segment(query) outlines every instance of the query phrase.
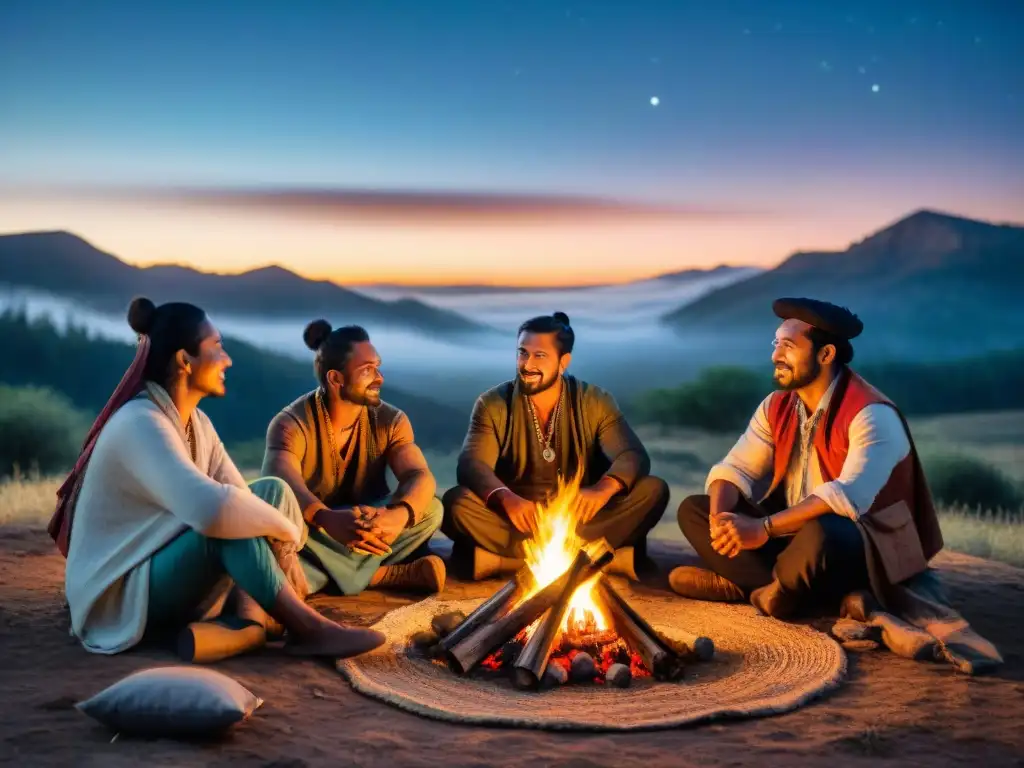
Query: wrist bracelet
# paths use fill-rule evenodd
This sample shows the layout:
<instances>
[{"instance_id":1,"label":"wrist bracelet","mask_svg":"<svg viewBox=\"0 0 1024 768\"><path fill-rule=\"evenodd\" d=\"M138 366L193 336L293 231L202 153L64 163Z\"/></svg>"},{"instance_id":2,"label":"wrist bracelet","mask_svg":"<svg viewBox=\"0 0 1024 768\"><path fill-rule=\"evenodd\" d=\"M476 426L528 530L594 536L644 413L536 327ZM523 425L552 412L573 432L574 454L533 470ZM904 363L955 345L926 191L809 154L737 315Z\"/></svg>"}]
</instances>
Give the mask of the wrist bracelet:
<instances>
[{"instance_id":1,"label":"wrist bracelet","mask_svg":"<svg viewBox=\"0 0 1024 768\"><path fill-rule=\"evenodd\" d=\"M499 486L488 493L484 500L484 505L488 507L492 498L501 491L507 491L511 492L510 488L506 486Z\"/></svg>"},{"instance_id":2,"label":"wrist bracelet","mask_svg":"<svg viewBox=\"0 0 1024 768\"><path fill-rule=\"evenodd\" d=\"M763 526L766 533L769 538L773 538L773 526L771 516L769 516L764 518L763 522Z\"/></svg>"}]
</instances>

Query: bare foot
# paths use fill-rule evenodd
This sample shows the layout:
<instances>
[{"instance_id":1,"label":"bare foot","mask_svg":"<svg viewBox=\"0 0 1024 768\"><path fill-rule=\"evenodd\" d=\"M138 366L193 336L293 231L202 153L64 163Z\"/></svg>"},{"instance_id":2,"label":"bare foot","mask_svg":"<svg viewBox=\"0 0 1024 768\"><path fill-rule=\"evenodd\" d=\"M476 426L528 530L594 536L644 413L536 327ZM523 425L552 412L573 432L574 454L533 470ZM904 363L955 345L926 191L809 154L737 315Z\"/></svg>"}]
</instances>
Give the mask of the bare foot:
<instances>
[{"instance_id":1,"label":"bare foot","mask_svg":"<svg viewBox=\"0 0 1024 768\"><path fill-rule=\"evenodd\" d=\"M325 622L320 628L301 637L294 637L286 642L284 647L287 654L299 656L312 656L336 658L346 658L363 654L380 646L386 641L386 636L379 631L362 628L344 627L332 622Z\"/></svg>"}]
</instances>

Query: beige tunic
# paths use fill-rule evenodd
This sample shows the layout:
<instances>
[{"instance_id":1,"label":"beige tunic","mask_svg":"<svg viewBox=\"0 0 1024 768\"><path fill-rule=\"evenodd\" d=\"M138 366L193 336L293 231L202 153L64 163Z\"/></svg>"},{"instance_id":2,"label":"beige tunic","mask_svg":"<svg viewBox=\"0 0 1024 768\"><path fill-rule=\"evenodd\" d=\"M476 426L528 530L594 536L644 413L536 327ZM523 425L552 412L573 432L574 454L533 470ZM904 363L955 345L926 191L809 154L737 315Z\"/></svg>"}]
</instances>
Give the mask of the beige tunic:
<instances>
[{"instance_id":1,"label":"beige tunic","mask_svg":"<svg viewBox=\"0 0 1024 768\"><path fill-rule=\"evenodd\" d=\"M397 449L414 443L414 434L410 421L404 412L385 402L371 408L364 408L351 433L340 445L335 443L336 454L332 454L325 419L318 406L315 390L291 403L273 419L268 429L262 473L282 478L293 489L307 520L322 506L334 508L378 501L390 495L387 478L390 457ZM410 483L393 502L405 501L413 508L411 526L419 522L434 498L435 483L431 481Z\"/></svg>"}]
</instances>

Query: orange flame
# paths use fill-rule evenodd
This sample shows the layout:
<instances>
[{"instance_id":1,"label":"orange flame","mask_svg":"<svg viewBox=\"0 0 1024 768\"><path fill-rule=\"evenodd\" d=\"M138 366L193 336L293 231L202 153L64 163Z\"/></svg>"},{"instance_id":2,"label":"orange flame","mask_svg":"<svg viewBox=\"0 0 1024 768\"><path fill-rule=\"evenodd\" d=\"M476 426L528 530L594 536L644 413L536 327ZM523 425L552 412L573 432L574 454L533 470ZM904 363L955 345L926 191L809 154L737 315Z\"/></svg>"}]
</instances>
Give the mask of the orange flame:
<instances>
[{"instance_id":1,"label":"orange flame","mask_svg":"<svg viewBox=\"0 0 1024 768\"><path fill-rule=\"evenodd\" d=\"M538 530L534 537L524 542L525 559L533 577L533 583L528 594L523 599L527 599L557 579L568 570L585 542L576 535L575 501L579 487L579 479L565 484L560 479L557 494L548 504L537 504ZM570 628L570 624L583 626L588 624L594 629L600 631L608 629L609 623L595 601L593 591L597 580L596 576L577 588L572 597L561 628L563 632ZM528 630L531 635L539 620Z\"/></svg>"}]
</instances>

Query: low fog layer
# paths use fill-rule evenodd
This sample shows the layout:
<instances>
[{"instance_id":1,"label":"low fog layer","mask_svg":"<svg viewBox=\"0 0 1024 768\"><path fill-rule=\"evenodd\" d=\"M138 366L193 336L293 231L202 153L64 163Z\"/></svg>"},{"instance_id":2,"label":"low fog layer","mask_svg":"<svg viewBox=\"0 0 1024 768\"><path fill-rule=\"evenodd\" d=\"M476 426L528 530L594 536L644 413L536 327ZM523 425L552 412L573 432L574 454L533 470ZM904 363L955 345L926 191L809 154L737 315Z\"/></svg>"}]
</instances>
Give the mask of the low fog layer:
<instances>
[{"instance_id":1,"label":"low fog layer","mask_svg":"<svg viewBox=\"0 0 1024 768\"><path fill-rule=\"evenodd\" d=\"M580 288L525 290L521 289L511 290L487 289L482 291L391 286L369 286L358 289L363 293L381 299L415 298L429 304L454 311L497 328L513 332L524 319L535 315L561 311L569 315L575 329L581 332L596 330L618 336L629 335L630 326L656 326L659 317L686 304L715 289L755 274L759 270L744 268L705 276L655 278L626 284Z\"/></svg>"},{"instance_id":2,"label":"low fog layer","mask_svg":"<svg viewBox=\"0 0 1024 768\"><path fill-rule=\"evenodd\" d=\"M659 279L621 286L534 292L440 294L429 292L415 295L436 305L455 310L494 326L508 335L448 342L413 332L367 328L382 357L386 383L467 408L475 396L488 387L513 376L517 326L528 317L560 310L569 314L578 337L571 371L609 389L623 400L651 387L669 386L723 357L721 339L682 336L659 324L658 316L742 274L685 281ZM33 318L48 317L61 329L70 321L102 337L133 343L135 337L123 317L97 312L69 299L19 289L0 292L0 309L22 308ZM302 330L311 317L272 321L212 313L212 319L224 334L309 363L313 354L302 345ZM376 289L390 298L411 293ZM766 366L770 349L768 340L764 344Z\"/></svg>"}]
</instances>

